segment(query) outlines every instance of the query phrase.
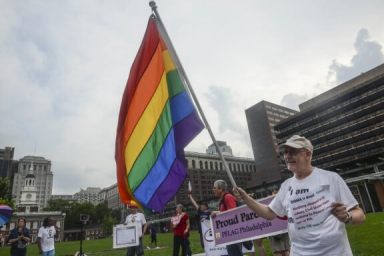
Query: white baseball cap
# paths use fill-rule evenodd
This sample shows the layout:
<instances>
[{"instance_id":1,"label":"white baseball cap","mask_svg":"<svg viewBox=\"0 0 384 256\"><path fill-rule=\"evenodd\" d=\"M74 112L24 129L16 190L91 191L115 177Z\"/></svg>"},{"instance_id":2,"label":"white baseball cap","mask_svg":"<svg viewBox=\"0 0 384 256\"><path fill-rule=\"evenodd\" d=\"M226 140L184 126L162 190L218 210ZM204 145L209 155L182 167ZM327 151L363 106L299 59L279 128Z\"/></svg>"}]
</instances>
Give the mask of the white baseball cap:
<instances>
[{"instance_id":1,"label":"white baseball cap","mask_svg":"<svg viewBox=\"0 0 384 256\"><path fill-rule=\"evenodd\" d=\"M304 137L297 135L293 135L291 138L287 139L288 140L284 143L280 145L283 146L287 146L293 148L299 149L304 148L312 152L313 152L313 146L311 142L307 139Z\"/></svg>"}]
</instances>

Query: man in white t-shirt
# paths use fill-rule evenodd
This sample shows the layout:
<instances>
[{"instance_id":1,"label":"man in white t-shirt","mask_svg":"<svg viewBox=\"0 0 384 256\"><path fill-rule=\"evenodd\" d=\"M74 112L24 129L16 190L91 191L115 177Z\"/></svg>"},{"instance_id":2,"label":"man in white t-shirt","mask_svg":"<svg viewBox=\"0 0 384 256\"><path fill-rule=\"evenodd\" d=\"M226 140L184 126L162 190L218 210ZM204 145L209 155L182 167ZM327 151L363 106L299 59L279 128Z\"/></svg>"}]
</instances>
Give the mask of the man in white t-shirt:
<instances>
[{"instance_id":1,"label":"man in white t-shirt","mask_svg":"<svg viewBox=\"0 0 384 256\"><path fill-rule=\"evenodd\" d=\"M127 252L127 256L132 256L137 255L135 256L140 256L144 255L143 244L143 237L146 231L147 227L147 225L145 217L143 213L139 212L138 211L138 207L136 203L132 202L129 206L131 212L132 213L127 216L125 221L124 224L136 223L139 224L138 234L139 236L139 244L138 246L128 247Z\"/></svg>"},{"instance_id":2,"label":"man in white t-shirt","mask_svg":"<svg viewBox=\"0 0 384 256\"><path fill-rule=\"evenodd\" d=\"M276 196L268 206L258 203L254 200L241 188L236 188L235 191L253 211L263 218L269 219L273 219L278 216L288 216L288 231L291 242L291 256L306 255L348 256L352 255L345 227L347 223L359 224L365 222L365 214L359 206L345 182L337 173L323 170L312 166L311 164L313 149L311 142L307 139L298 135L294 135L283 144L284 150L284 159L289 170L293 172L294 176L286 180L281 186Z\"/></svg>"},{"instance_id":3,"label":"man in white t-shirt","mask_svg":"<svg viewBox=\"0 0 384 256\"><path fill-rule=\"evenodd\" d=\"M55 250L54 241L57 236L57 231L52 218L50 217L46 217L43 222L43 226L41 227L40 228L38 232L37 243L39 250L40 255L45 256L55 256Z\"/></svg>"}]
</instances>

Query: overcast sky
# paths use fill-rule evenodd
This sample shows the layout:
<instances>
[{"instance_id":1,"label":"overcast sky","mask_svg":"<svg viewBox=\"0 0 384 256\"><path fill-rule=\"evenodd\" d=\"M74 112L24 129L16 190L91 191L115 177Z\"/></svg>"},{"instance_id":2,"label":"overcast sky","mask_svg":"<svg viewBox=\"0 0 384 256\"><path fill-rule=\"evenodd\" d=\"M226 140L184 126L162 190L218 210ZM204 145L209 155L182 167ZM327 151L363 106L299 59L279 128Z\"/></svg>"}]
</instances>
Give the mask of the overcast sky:
<instances>
[{"instance_id":1,"label":"overcast sky","mask_svg":"<svg viewBox=\"0 0 384 256\"><path fill-rule=\"evenodd\" d=\"M50 0L32 1L2 0L0 20L0 148L7 146L15 147L15 159L30 155L42 156L52 161L52 170L54 174L53 194L72 194L83 188L94 186L106 187L116 183L114 155L114 144L118 113L122 95L131 65L141 42L151 10L146 0ZM227 141L236 156L253 157L244 110L263 100L297 109L298 104L384 62L383 51L384 39L383 20L384 0L360 1L347 0L333 1L312 1L204 0L183 1L177 0L157 0L158 10L213 130L217 139ZM186 149L192 151L203 152L211 142L207 132L203 131Z\"/></svg>"}]
</instances>

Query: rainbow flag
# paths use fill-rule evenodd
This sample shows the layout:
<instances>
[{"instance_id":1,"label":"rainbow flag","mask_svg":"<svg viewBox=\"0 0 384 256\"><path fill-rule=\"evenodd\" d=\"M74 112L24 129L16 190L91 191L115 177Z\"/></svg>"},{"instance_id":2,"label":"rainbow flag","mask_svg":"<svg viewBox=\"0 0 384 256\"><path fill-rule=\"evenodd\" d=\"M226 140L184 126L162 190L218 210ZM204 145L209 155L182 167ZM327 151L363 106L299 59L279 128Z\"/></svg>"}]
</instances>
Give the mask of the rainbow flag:
<instances>
[{"instance_id":1,"label":"rainbow flag","mask_svg":"<svg viewBox=\"0 0 384 256\"><path fill-rule=\"evenodd\" d=\"M156 19L152 14L149 20L146 32L140 48L132 65L126 87L122 99L117 130L115 156L117 167L117 176L119 192L121 199L124 203L136 202L147 208L160 212L164 209L167 202L171 200L177 192L185 179L187 172L186 162L184 156L184 148L204 127L191 100L189 93L185 89L183 83L167 48L157 28Z\"/></svg>"}]
</instances>

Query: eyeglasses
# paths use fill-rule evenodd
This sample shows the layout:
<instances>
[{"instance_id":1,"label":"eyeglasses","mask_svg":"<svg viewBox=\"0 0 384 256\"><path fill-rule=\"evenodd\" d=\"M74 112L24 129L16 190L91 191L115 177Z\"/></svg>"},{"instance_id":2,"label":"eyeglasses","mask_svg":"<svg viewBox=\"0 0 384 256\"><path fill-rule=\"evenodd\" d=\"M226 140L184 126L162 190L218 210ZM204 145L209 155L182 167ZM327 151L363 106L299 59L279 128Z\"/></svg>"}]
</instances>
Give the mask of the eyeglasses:
<instances>
[{"instance_id":1,"label":"eyeglasses","mask_svg":"<svg viewBox=\"0 0 384 256\"><path fill-rule=\"evenodd\" d=\"M303 149L299 149L288 148L284 149L283 155L290 155L295 156L302 152L306 152L309 150Z\"/></svg>"}]
</instances>

